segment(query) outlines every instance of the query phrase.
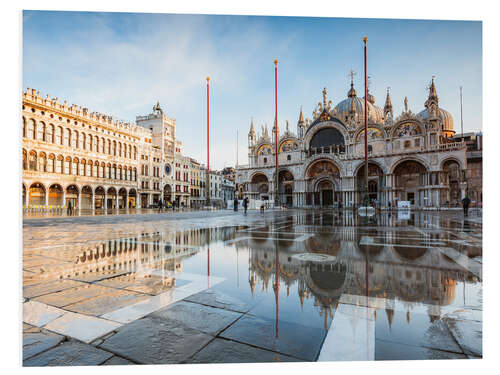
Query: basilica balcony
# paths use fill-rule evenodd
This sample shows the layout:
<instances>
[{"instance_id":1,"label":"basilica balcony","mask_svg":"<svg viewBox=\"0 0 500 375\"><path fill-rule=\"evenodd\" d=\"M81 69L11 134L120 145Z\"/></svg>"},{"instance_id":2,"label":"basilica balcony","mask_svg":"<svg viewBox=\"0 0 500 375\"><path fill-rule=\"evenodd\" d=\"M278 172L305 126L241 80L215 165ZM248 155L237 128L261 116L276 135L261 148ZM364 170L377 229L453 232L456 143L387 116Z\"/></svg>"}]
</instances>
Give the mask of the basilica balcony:
<instances>
[{"instance_id":1,"label":"basilica balcony","mask_svg":"<svg viewBox=\"0 0 500 375\"><path fill-rule=\"evenodd\" d=\"M465 142L454 142L452 143L447 143L432 145L430 146L430 150L455 150L464 149L467 147Z\"/></svg>"}]
</instances>

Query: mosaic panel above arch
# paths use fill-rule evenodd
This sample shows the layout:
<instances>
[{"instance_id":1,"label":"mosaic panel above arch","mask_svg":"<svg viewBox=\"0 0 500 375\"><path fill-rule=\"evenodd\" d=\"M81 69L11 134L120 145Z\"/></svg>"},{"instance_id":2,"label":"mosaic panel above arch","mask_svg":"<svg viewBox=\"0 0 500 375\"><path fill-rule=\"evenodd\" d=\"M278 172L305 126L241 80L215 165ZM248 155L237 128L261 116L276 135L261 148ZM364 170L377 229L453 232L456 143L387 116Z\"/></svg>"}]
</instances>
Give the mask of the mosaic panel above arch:
<instances>
[{"instance_id":1,"label":"mosaic panel above arch","mask_svg":"<svg viewBox=\"0 0 500 375\"><path fill-rule=\"evenodd\" d=\"M336 165L332 162L327 160L321 160L316 162L312 165L308 167L306 175L307 178L314 178L322 176L326 176L330 175L339 176L340 172Z\"/></svg>"},{"instance_id":2,"label":"mosaic panel above arch","mask_svg":"<svg viewBox=\"0 0 500 375\"><path fill-rule=\"evenodd\" d=\"M405 122L400 124L394 129L393 136L397 137L414 136L423 134L422 128L417 124L413 122Z\"/></svg>"},{"instance_id":3,"label":"mosaic panel above arch","mask_svg":"<svg viewBox=\"0 0 500 375\"><path fill-rule=\"evenodd\" d=\"M260 146L257 151L257 155L271 155L272 153L272 149L271 145L267 144L264 144Z\"/></svg>"},{"instance_id":4,"label":"mosaic panel above arch","mask_svg":"<svg viewBox=\"0 0 500 375\"><path fill-rule=\"evenodd\" d=\"M375 127L369 127L368 130L368 139L370 140L383 139L384 137L383 131ZM356 138L356 142L359 142L364 140L364 132L365 134L364 128L363 130L359 132Z\"/></svg>"},{"instance_id":5,"label":"mosaic panel above arch","mask_svg":"<svg viewBox=\"0 0 500 375\"><path fill-rule=\"evenodd\" d=\"M294 140L287 140L283 142L282 142L279 148L279 152L283 152L294 151L298 149L298 143Z\"/></svg>"}]
</instances>

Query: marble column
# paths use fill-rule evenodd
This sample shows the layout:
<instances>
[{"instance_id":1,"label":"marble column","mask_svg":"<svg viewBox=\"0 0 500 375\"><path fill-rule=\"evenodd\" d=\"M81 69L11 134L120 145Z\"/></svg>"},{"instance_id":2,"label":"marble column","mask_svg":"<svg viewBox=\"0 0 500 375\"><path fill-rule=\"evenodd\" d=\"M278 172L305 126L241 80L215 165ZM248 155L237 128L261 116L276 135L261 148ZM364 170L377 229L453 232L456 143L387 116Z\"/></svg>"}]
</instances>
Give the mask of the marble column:
<instances>
[{"instance_id":1,"label":"marble column","mask_svg":"<svg viewBox=\"0 0 500 375\"><path fill-rule=\"evenodd\" d=\"M48 195L48 191L46 188L45 190L44 205L47 206L48 206L48 201L49 197ZM29 194L26 195L29 196Z\"/></svg>"}]
</instances>

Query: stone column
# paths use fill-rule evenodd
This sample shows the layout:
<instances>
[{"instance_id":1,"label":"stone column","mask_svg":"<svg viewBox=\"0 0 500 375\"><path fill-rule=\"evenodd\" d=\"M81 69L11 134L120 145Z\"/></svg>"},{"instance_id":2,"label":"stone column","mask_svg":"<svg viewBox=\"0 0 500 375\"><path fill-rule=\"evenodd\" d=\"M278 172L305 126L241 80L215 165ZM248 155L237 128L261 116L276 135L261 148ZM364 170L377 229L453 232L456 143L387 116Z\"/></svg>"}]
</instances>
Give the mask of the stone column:
<instances>
[{"instance_id":1,"label":"stone column","mask_svg":"<svg viewBox=\"0 0 500 375\"><path fill-rule=\"evenodd\" d=\"M106 190L104 191L103 200L103 207L105 214L107 210L107 197Z\"/></svg>"},{"instance_id":2,"label":"stone column","mask_svg":"<svg viewBox=\"0 0 500 375\"><path fill-rule=\"evenodd\" d=\"M48 189L45 189L45 194L44 205L47 206L48 206ZM27 198L29 195L27 191L27 193Z\"/></svg>"},{"instance_id":3,"label":"stone column","mask_svg":"<svg viewBox=\"0 0 500 375\"><path fill-rule=\"evenodd\" d=\"M95 193L96 192L92 191L91 196L91 207L93 213L95 209Z\"/></svg>"},{"instance_id":4,"label":"stone column","mask_svg":"<svg viewBox=\"0 0 500 375\"><path fill-rule=\"evenodd\" d=\"M117 191L115 198L115 209L118 210L119 208L119 195Z\"/></svg>"},{"instance_id":5,"label":"stone column","mask_svg":"<svg viewBox=\"0 0 500 375\"><path fill-rule=\"evenodd\" d=\"M82 196L81 190L78 194L78 199L77 201L78 207L77 206L79 212L81 209L81 194Z\"/></svg>"},{"instance_id":6,"label":"stone column","mask_svg":"<svg viewBox=\"0 0 500 375\"><path fill-rule=\"evenodd\" d=\"M66 193L63 187L62 200L62 207L65 207L66 205Z\"/></svg>"}]
</instances>

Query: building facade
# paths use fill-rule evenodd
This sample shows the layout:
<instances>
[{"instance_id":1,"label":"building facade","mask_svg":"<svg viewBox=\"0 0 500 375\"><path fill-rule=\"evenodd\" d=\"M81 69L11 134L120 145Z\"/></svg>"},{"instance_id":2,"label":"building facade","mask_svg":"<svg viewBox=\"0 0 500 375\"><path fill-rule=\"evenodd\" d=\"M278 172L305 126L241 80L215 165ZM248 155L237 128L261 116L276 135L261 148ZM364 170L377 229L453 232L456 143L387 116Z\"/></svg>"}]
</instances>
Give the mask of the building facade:
<instances>
[{"instance_id":1,"label":"building facade","mask_svg":"<svg viewBox=\"0 0 500 375\"><path fill-rule=\"evenodd\" d=\"M27 89L22 96L22 135L23 171L22 186L23 206L37 206L48 208L70 206L79 209L122 209L148 207L155 204L162 198L164 202L175 202L179 205L189 206L191 193L190 182L192 159L182 155L182 143L175 136L175 120L166 116L158 102L148 116L137 116L135 124L116 120L109 116L72 104L60 103L57 98L43 97L35 89Z\"/></svg>"},{"instance_id":2,"label":"building facade","mask_svg":"<svg viewBox=\"0 0 500 375\"><path fill-rule=\"evenodd\" d=\"M312 120L304 119L301 108L296 133L291 132L287 121L284 132L279 132L278 151L278 189L276 189L275 141L275 126L270 133L265 126L257 136L252 120L248 137L248 154L249 164L236 168L236 182L239 195L259 200L275 200L276 190L281 204L298 207L359 206L362 202L365 190L364 132L365 100L358 97L351 78L351 85L346 98L335 106L327 98L326 87L323 91L323 99L312 113ZM405 110L395 119L389 90L383 108L376 106L374 97L368 93L367 102L368 134L368 193L371 203L383 207L395 206L401 201L409 201L412 207L436 207L444 205L457 205L468 192L468 177L469 159L466 142L452 138L455 134L452 115L440 107L435 83L432 79L424 109L416 114L409 109L408 100L404 99ZM475 190L480 191L482 186L477 180ZM482 166L482 156L477 153L478 161Z\"/></svg>"}]
</instances>

